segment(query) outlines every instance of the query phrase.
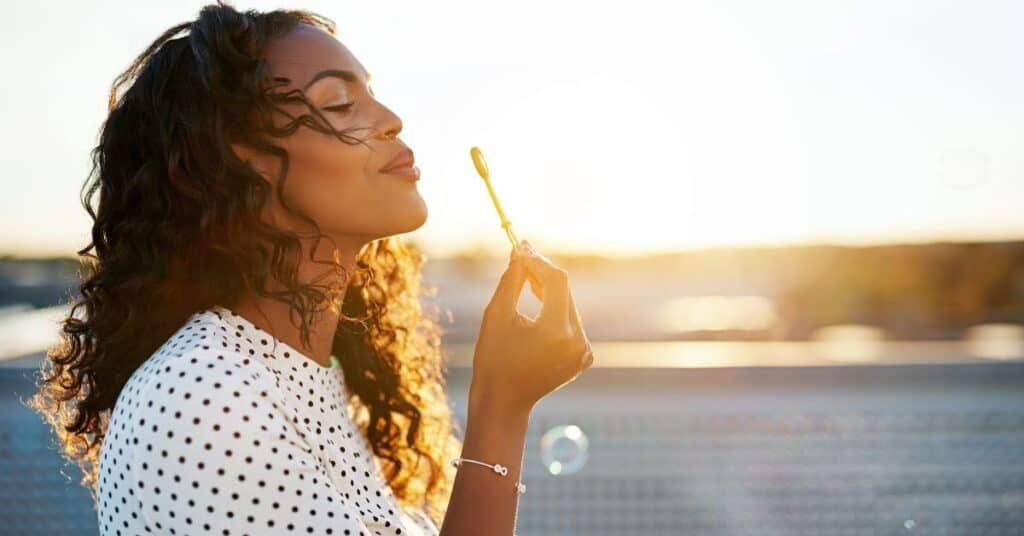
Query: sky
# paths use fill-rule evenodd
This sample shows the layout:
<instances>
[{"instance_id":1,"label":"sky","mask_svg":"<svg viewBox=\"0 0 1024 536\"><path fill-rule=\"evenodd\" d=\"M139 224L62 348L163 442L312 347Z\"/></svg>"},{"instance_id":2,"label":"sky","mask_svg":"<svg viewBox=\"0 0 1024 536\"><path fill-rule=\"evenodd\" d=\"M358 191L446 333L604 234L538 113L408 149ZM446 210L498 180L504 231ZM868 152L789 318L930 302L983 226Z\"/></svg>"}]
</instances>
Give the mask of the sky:
<instances>
[{"instance_id":1,"label":"sky","mask_svg":"<svg viewBox=\"0 0 1024 536\"><path fill-rule=\"evenodd\" d=\"M232 1L237 8L299 7L319 12L337 22L337 36L373 74L376 97L403 118L402 140L414 150L422 175L419 188L429 208L426 224L408 235L436 257L479 247L502 255L509 247L485 187L472 166L468 148L479 145L488 160L493 186L516 233L546 251L630 255L708 247L821 243L857 244L1016 239L1024 235L1024 31L1024 3L1009 1L810 1L598 2L592 1L272 2ZM6 195L0 197L0 254L70 254L88 244L90 221L78 200L113 78L165 28L194 18L205 2L127 1L59 2L41 1L9 3L0 53L8 79L0 106L8 126L0 131Z\"/></svg>"}]
</instances>

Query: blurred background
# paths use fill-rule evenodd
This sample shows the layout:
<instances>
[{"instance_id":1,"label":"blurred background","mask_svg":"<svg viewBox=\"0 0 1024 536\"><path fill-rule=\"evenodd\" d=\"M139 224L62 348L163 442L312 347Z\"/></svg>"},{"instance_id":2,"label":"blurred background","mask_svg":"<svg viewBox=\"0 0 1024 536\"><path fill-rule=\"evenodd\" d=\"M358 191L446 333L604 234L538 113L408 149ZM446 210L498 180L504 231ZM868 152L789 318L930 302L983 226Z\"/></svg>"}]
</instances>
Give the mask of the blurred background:
<instances>
[{"instance_id":1,"label":"blurred background","mask_svg":"<svg viewBox=\"0 0 1024 536\"><path fill-rule=\"evenodd\" d=\"M403 140L416 152L429 221L405 238L428 255L423 277L437 292L427 297L442 313L455 413L464 418L468 368L482 311L506 263L509 245L468 151L474 144L485 151L494 187L517 233L565 268L597 360L581 378L540 402L530 422L518 534L1024 534L1024 109L1023 4L1011 1L549 2L234 2L238 8L303 7L326 15L338 23L338 37L372 73L374 92L404 120ZM74 294L78 267L74 252L89 243L90 221L78 202L113 78L164 29L194 17L204 2L110 2L10 2L0 55L7 69L0 154L6 175L0 210L0 521L4 534L95 534L95 516L75 465L65 465L45 424L20 402L30 394L43 349L56 341L56 323ZM526 291L519 309L531 314L540 304Z\"/></svg>"}]
</instances>

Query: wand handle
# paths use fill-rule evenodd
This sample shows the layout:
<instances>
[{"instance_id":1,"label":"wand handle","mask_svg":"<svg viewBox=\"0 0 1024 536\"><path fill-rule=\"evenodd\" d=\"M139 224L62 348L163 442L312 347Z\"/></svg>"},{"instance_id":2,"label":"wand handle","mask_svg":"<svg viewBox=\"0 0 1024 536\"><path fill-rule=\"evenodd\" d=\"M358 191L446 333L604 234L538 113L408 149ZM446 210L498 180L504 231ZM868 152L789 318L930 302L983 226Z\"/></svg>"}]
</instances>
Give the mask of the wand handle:
<instances>
[{"instance_id":1,"label":"wand handle","mask_svg":"<svg viewBox=\"0 0 1024 536\"><path fill-rule=\"evenodd\" d=\"M480 149L474 145L470 151L474 166L486 185L489 195L501 221L501 226L505 231L508 238L514 249L518 249L519 245L519 241L511 228L511 222L506 216L497 197L489 178L489 170Z\"/></svg>"}]
</instances>

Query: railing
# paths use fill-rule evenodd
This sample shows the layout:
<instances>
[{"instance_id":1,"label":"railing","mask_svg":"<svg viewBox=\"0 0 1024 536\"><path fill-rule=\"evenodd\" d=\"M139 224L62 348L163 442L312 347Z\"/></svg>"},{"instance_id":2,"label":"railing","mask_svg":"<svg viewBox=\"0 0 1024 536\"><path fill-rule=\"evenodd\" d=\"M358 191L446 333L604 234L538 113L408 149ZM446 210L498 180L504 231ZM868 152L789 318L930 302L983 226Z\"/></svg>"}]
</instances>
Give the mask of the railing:
<instances>
[{"instance_id":1,"label":"railing","mask_svg":"<svg viewBox=\"0 0 1024 536\"><path fill-rule=\"evenodd\" d=\"M1024 532L1024 383L1024 362L1008 361L931 364L741 367L593 367L575 382L541 400L531 417L523 477L529 491L520 498L518 534L569 534L608 535L631 534L1012 534ZM23 360L24 367L0 368L0 521L4 534L95 534L96 521L76 465L64 465L42 420L18 401L31 395L36 364ZM452 366L447 379L456 417L464 424L469 368Z\"/></svg>"}]
</instances>

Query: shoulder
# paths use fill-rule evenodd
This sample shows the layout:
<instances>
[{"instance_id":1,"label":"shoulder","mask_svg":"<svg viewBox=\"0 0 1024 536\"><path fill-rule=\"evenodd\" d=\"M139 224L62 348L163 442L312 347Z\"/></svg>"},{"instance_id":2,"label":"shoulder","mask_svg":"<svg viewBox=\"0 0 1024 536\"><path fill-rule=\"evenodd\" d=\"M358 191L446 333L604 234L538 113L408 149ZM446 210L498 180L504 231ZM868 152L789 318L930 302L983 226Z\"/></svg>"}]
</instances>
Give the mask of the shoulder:
<instances>
[{"instance_id":1,"label":"shoulder","mask_svg":"<svg viewBox=\"0 0 1024 536\"><path fill-rule=\"evenodd\" d=\"M280 530L346 534L369 534L349 498L334 486L323 464L278 397L271 374L257 361L212 349L193 350L160 362L159 373L141 390L135 417L131 421L133 443L126 448L132 456L116 465L131 465L114 473L130 479L131 488L147 525L174 533L194 533L200 525L206 533L226 533L242 526L270 531Z\"/></svg>"},{"instance_id":2,"label":"shoulder","mask_svg":"<svg viewBox=\"0 0 1024 536\"><path fill-rule=\"evenodd\" d=\"M232 417L247 422L251 421L242 412L250 412L255 409L278 409L275 382L269 370L260 362L238 353L214 349L193 348L179 355L167 356L149 363L149 369L144 373L135 399L154 422L172 423L177 416L186 414L211 415L215 412L226 416L235 412Z\"/></svg>"},{"instance_id":3,"label":"shoulder","mask_svg":"<svg viewBox=\"0 0 1024 536\"><path fill-rule=\"evenodd\" d=\"M191 316L174 332L133 372L128 385L137 390L152 390L156 383L161 382L165 385L190 381L200 384L203 380L204 369L210 371L205 374L208 378L213 375L230 376L240 373L256 376L261 370L261 363L240 349L230 347L223 336L222 327L211 321L210 316L197 312Z\"/></svg>"}]
</instances>

